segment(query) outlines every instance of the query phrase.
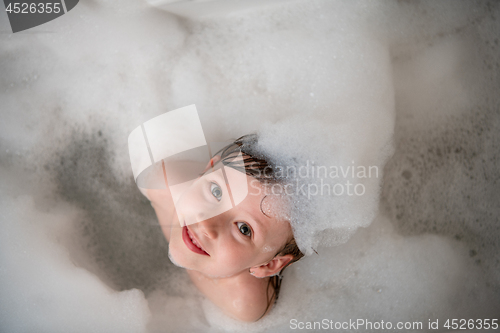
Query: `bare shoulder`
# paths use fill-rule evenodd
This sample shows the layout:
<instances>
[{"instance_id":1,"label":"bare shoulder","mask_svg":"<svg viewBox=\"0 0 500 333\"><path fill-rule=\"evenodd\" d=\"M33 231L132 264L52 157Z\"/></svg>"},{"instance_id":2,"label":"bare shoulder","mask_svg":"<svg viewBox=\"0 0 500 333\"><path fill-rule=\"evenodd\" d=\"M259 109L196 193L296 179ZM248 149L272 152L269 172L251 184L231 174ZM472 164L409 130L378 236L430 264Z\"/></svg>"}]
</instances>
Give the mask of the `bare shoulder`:
<instances>
[{"instance_id":1,"label":"bare shoulder","mask_svg":"<svg viewBox=\"0 0 500 333\"><path fill-rule=\"evenodd\" d=\"M229 278L209 278L198 272L194 271L188 271L193 282L199 289L206 296L229 316L242 321L251 322L256 321L271 309L274 300L271 298L273 294L272 286L269 285L269 278L258 279L247 273L243 273Z\"/></svg>"}]
</instances>

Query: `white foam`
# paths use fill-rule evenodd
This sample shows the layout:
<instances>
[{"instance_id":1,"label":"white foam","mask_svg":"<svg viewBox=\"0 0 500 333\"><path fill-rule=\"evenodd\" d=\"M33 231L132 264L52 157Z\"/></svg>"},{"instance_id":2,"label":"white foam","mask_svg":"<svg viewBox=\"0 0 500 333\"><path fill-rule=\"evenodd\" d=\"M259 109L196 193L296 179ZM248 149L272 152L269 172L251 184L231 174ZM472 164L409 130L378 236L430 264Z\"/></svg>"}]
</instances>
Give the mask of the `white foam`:
<instances>
[{"instance_id":1,"label":"white foam","mask_svg":"<svg viewBox=\"0 0 500 333\"><path fill-rule=\"evenodd\" d=\"M333 4L325 8L296 4L284 10L275 10L270 13L257 12L244 18L236 18L220 24L210 23L189 39L186 49L173 73L174 102L180 106L188 101L196 101L208 141L257 131L261 137L261 145L266 152L284 165L304 166L308 161L317 165L348 167L353 160L356 165L376 166L381 170L389 151L394 122L394 101L389 54L386 46L369 36L358 23L366 14L356 6ZM336 242L330 238L330 245L346 240L358 227L367 225L373 220L381 178L361 179L367 191L363 196L315 196L311 201L302 196L295 198L294 234L302 250L308 254L321 243L316 234L327 228L335 228L339 233ZM299 12L304 25L291 25L289 16ZM338 10L348 14L340 21L326 18L339 15ZM339 179L324 179L332 187ZM320 179L306 179L301 181L319 183ZM314 23L320 11L324 18ZM287 25L287 29L275 29L282 24ZM246 40L248 43L235 43L234 40ZM263 25L251 25L256 19ZM314 28L315 34L305 33ZM301 70L289 70L302 66Z\"/></svg>"},{"instance_id":2,"label":"white foam","mask_svg":"<svg viewBox=\"0 0 500 333\"><path fill-rule=\"evenodd\" d=\"M26 331L49 332L71 331L78 332L100 331L113 332L146 332L145 328L150 316L147 303L142 292L137 289L115 293L95 276L84 269L75 267L69 258L67 250L55 243L56 239L64 235L64 229L72 222L68 221L77 216L73 209L62 208L52 213L48 213L36 210L31 196L10 197L2 190L0 204L1 217L0 222L0 277L2 281L0 288L2 299L0 303L0 319L2 330L10 332Z\"/></svg>"},{"instance_id":3,"label":"white foam","mask_svg":"<svg viewBox=\"0 0 500 333\"><path fill-rule=\"evenodd\" d=\"M136 1L111 2L107 1L82 2L67 15L23 34L0 34L2 56L0 86L2 104L0 128L0 162L21 173L15 177L2 172L2 189L10 179L9 191L0 193L1 227L1 324L3 330L38 331L161 331L167 329L192 332L245 331L290 331L289 319L306 320L371 318L375 320L425 320L434 318L485 318L498 313L498 263L481 269L468 244L449 239L457 231L452 222L465 217L447 214L445 208L472 205L461 191L487 199L492 192L471 187L451 188L441 208L431 205L440 199L434 186L464 183L470 175L458 166L479 163L477 159L451 160L451 166L433 177L423 178L429 152L411 151L416 166L412 176L423 189L414 193L400 178L402 169L389 169L395 179L387 193L406 194L413 202L397 208L415 217L423 215L445 231L441 235L400 236L391 226L402 222L381 217L371 225L377 209L380 178L362 179L367 191L363 196L316 196L295 201L294 228L302 248L313 255L287 268L279 301L271 313L256 324L243 324L230 320L197 292L181 270L168 276L168 280L147 296L150 318L141 291L113 292L93 275L75 266L52 235L61 235L62 243L72 242L63 225L74 217L73 208L43 212L31 203L31 197L43 203L46 197L56 196L54 184L44 184L57 175L50 169L67 149L75 149L74 157L93 145L78 141L79 133L102 134L108 143L98 146L110 154L108 164L119 182L132 179L125 140L132 129L159 113L196 103L208 141L222 141L255 131L259 132L263 149L283 164L312 162L326 166L377 165L382 176L384 161L390 152L394 118L392 71L396 69L397 145L412 139L417 147L430 127L435 134L449 125L449 118L466 114L481 100L496 105L498 87L488 74L495 71L499 51L494 41L500 30L488 11L499 12L473 2L430 2L378 1L340 2L311 0L253 11L201 23L185 21ZM493 224L482 227L496 210L475 200L464 231L480 245L483 236L498 233ZM494 141L478 142L483 158L495 158L498 148ZM34 174L40 181L38 193L18 179L25 177L23 172ZM79 182L91 182L94 189L113 194L104 181L77 177ZM475 220L480 209L490 212L480 222ZM493 262L498 257L483 255L482 262ZM470 143L472 134L464 134L459 139ZM434 200L424 207L418 205L429 197ZM490 169L476 168L472 176L482 173ZM307 179L305 184L317 184L318 179ZM109 207L119 205L110 198ZM338 247L322 248L347 241ZM481 188L492 182L483 180ZM76 140L80 145L66 146ZM496 171L493 159L489 166Z\"/></svg>"}]
</instances>

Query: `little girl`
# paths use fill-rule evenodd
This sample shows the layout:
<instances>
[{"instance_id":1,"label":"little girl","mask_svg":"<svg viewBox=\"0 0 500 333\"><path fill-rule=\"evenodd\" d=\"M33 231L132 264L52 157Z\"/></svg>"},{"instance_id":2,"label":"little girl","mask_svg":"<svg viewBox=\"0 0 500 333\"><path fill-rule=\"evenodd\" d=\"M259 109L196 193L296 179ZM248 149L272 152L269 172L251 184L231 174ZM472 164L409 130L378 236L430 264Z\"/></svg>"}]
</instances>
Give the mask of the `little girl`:
<instances>
[{"instance_id":1,"label":"little girl","mask_svg":"<svg viewBox=\"0 0 500 333\"><path fill-rule=\"evenodd\" d=\"M270 185L282 184L282 180L278 177L277 168L272 166L268 158L256 152L258 137L254 135L247 135L238 139L215 154L207 166L204 173L177 197L172 195L172 187L167 183L166 189L142 189L154 208L163 232L169 244L169 256L173 263L186 269L192 281L200 291L228 315L241 321L255 321L267 314L278 297L283 269L303 256L295 241L290 224L282 214L274 214L273 210L265 209L272 196L266 195ZM247 194L239 203L234 201L235 194L239 190L227 179L234 179L237 173L243 177ZM217 215L206 213L223 206L230 208L221 209ZM163 161L164 182L169 181ZM218 168L224 168L226 172L209 172ZM286 206L283 200L279 200L278 205L282 208Z\"/></svg>"}]
</instances>

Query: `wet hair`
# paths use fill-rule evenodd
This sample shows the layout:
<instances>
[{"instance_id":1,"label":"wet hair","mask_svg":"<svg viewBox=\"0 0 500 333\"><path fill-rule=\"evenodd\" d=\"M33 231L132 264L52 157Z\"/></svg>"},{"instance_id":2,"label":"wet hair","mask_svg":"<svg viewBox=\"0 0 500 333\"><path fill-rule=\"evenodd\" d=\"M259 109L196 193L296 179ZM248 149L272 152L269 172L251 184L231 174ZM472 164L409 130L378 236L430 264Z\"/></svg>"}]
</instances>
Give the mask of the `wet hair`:
<instances>
[{"instance_id":1,"label":"wet hair","mask_svg":"<svg viewBox=\"0 0 500 333\"><path fill-rule=\"evenodd\" d=\"M272 163L270 158L258 150L258 136L255 134L249 134L239 138L216 153L215 155L220 155L222 163L226 166L230 167L256 179L264 185L269 185L278 183L282 183L286 181L281 168ZM285 268L302 258L304 255L300 250L293 236L285 244L273 257L291 254L294 258L276 275L270 277L268 286L266 292L269 293L269 286L272 286L273 294L268 296L268 304L261 318L266 314L273 300L276 302L278 298L281 286L281 282ZM261 207L261 211L265 214Z\"/></svg>"}]
</instances>

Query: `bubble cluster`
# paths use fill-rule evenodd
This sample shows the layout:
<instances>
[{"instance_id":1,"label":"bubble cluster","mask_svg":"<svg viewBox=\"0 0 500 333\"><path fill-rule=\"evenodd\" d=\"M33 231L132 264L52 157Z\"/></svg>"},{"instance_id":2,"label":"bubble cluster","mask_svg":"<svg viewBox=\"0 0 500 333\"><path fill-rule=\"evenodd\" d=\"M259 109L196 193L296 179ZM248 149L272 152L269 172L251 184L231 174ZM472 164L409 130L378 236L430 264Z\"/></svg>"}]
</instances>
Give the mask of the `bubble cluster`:
<instances>
[{"instance_id":1,"label":"bubble cluster","mask_svg":"<svg viewBox=\"0 0 500 333\"><path fill-rule=\"evenodd\" d=\"M499 314L500 285L498 247L498 175L499 5L493 1L292 1L197 21L180 18L136 1L122 1L118 10L114 2L104 1L82 2L67 15L23 34L0 33L0 97L2 101L0 129L1 222L0 242L1 308L0 330L24 331L36 326L39 331L96 331L288 332L291 318L301 321L365 319L399 321L456 318L487 318ZM133 181L127 150L127 136L132 129L159 113L196 103L208 142L223 142L256 131L261 149L274 158L274 163L316 173L290 179L295 187L305 191L292 197L292 227L301 249L311 255L286 269L279 300L272 312L257 323L243 324L229 319L195 289L185 272L169 263L165 242L147 200L141 197ZM347 181L364 185L363 195L349 195ZM377 167L377 177L363 177L358 166ZM324 185L337 190L336 195L310 194ZM6 16L0 18L0 30L8 31ZM327 167L327 177L317 177L318 167ZM332 167L345 176L336 178Z\"/></svg>"}]
</instances>

